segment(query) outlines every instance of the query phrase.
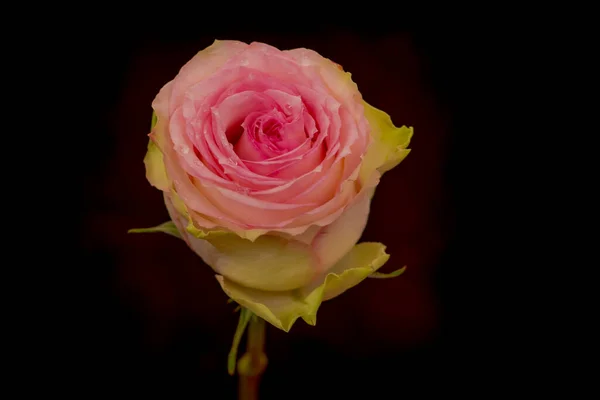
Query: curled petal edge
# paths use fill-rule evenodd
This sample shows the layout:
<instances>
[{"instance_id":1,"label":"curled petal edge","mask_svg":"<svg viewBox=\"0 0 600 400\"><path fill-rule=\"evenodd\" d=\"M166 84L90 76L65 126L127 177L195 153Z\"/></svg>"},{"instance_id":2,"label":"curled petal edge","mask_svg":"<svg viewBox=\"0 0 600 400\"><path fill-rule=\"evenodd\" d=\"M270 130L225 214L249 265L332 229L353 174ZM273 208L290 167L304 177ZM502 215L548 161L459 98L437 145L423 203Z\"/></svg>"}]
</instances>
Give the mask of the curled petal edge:
<instances>
[{"instance_id":1,"label":"curled petal edge","mask_svg":"<svg viewBox=\"0 0 600 400\"><path fill-rule=\"evenodd\" d=\"M171 185L170 180L167 175L162 153L158 146L150 139L148 145L146 154L144 158L144 162L146 173L146 177L151 185L162 191L168 191ZM153 130L158 120L156 113L153 111L152 116L151 130Z\"/></svg>"},{"instance_id":2,"label":"curled petal edge","mask_svg":"<svg viewBox=\"0 0 600 400\"><path fill-rule=\"evenodd\" d=\"M358 284L386 263L390 256L385 251L385 247L382 243L365 242L357 245L336 264L326 276L316 285L291 291L281 292L270 292L252 289L237 284L220 275L215 275L225 293L239 304L283 331L288 332L299 317L310 325L315 325L317 311L323 301L328 300L341 294L350 288Z\"/></svg>"},{"instance_id":3,"label":"curled petal edge","mask_svg":"<svg viewBox=\"0 0 600 400\"><path fill-rule=\"evenodd\" d=\"M396 167L410 153L410 149L407 149L414 132L413 127L402 126L397 128L393 123L389 114L370 105L367 102L363 101L365 116L370 124L371 130L372 141L363 159L360 174L360 179L364 182L376 169L382 174Z\"/></svg>"}]
</instances>

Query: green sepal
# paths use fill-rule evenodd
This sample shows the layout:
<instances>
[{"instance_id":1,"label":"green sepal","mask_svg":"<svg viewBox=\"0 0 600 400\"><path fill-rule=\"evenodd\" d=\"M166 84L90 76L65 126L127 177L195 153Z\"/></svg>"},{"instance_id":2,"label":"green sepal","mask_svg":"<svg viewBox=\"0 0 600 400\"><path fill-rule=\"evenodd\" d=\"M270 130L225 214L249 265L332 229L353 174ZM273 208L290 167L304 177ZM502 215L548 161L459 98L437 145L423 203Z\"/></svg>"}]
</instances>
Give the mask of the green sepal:
<instances>
[{"instance_id":1,"label":"green sepal","mask_svg":"<svg viewBox=\"0 0 600 400\"><path fill-rule=\"evenodd\" d=\"M241 310L237 328L235 332L232 344L228 357L228 372L230 375L234 375L236 366L238 349L242 337L253 314L249 309L241 307Z\"/></svg>"},{"instance_id":2,"label":"green sepal","mask_svg":"<svg viewBox=\"0 0 600 400\"><path fill-rule=\"evenodd\" d=\"M151 233L160 232L168 234L176 237L181 239L181 236L176 226L172 221L168 221L155 227L147 228L137 228L128 230L128 233Z\"/></svg>"},{"instance_id":3,"label":"green sepal","mask_svg":"<svg viewBox=\"0 0 600 400\"><path fill-rule=\"evenodd\" d=\"M406 269L406 266L403 267L390 273L372 272L368 277L370 278L385 279L398 277L404 273Z\"/></svg>"}]
</instances>

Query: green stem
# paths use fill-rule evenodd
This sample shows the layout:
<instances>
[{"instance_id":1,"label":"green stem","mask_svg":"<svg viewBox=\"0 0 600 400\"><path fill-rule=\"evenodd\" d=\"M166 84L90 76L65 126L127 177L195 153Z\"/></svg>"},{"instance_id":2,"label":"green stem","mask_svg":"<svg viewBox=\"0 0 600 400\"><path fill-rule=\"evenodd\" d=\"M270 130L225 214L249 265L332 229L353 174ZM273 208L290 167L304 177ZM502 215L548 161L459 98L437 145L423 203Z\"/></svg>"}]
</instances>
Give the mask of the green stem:
<instances>
[{"instance_id":1,"label":"green stem","mask_svg":"<svg viewBox=\"0 0 600 400\"><path fill-rule=\"evenodd\" d=\"M249 324L247 332L247 345L246 352L239 361L238 367L239 381L239 391L238 396L239 400L258 400L260 378L266 368L267 362L265 351L265 321L256 315L252 315Z\"/></svg>"}]
</instances>

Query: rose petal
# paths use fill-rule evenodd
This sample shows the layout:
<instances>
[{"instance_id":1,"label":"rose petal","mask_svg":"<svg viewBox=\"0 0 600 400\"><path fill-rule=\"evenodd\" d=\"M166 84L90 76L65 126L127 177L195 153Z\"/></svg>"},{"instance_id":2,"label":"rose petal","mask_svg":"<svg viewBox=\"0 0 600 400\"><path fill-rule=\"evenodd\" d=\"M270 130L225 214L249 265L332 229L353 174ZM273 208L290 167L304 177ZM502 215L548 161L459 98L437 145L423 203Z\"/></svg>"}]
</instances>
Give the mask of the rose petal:
<instances>
[{"instance_id":1,"label":"rose petal","mask_svg":"<svg viewBox=\"0 0 600 400\"><path fill-rule=\"evenodd\" d=\"M149 140L147 152L144 161L146 172L146 177L151 185L163 191L168 191L171 185L171 183L168 177L164 166L162 153L154 143L152 140Z\"/></svg>"},{"instance_id":2,"label":"rose petal","mask_svg":"<svg viewBox=\"0 0 600 400\"><path fill-rule=\"evenodd\" d=\"M270 97L288 117L296 117L301 116L304 110L303 101L300 95L292 94L281 90L273 89L268 88L264 92L265 95Z\"/></svg>"},{"instance_id":3,"label":"rose petal","mask_svg":"<svg viewBox=\"0 0 600 400\"><path fill-rule=\"evenodd\" d=\"M316 130L316 126L310 133L305 131L306 124L304 120L305 116L312 118L306 111L301 97L297 95L292 95L283 91L268 89L264 93L273 99L287 118L281 129L280 134L283 140L279 145L284 149L288 151L293 150L303 143L309 135L312 136ZM310 129L310 120L308 123Z\"/></svg>"},{"instance_id":4,"label":"rose petal","mask_svg":"<svg viewBox=\"0 0 600 400\"><path fill-rule=\"evenodd\" d=\"M221 126L225 129L227 140L235 146L235 142L239 139L239 135L235 136L233 134L237 131L241 132L241 125L248 114L256 112L266 112L274 108L276 104L271 97L265 94L254 91L243 91L232 95L224 99L221 103L213 108L218 111L218 116L221 120Z\"/></svg>"},{"instance_id":5,"label":"rose petal","mask_svg":"<svg viewBox=\"0 0 600 400\"><path fill-rule=\"evenodd\" d=\"M213 110L212 130L213 134L207 136L207 143L209 151L213 154L226 175L231 179L243 185L244 189L251 190L253 189L260 190L282 184L286 181L273 177L263 176L250 171L239 158L231 146L226 141L225 132L217 113ZM215 142L220 141L220 145ZM226 142L226 147L222 142Z\"/></svg>"},{"instance_id":6,"label":"rose petal","mask_svg":"<svg viewBox=\"0 0 600 400\"><path fill-rule=\"evenodd\" d=\"M195 211L201 214L214 218L227 227L236 226L236 223L207 199L203 194L198 191L190 179L190 177L182 167L177 154L174 149L173 144L164 129L155 129L151 137L163 154L163 159L168 177L172 180L174 189L190 211ZM156 128L160 126L160 120Z\"/></svg>"},{"instance_id":7,"label":"rose petal","mask_svg":"<svg viewBox=\"0 0 600 400\"><path fill-rule=\"evenodd\" d=\"M269 173L269 176L279 179L287 180L288 179L298 180L303 176L314 171L324 162L327 151L325 146L321 145L314 145L313 148L308 151L301 160L285 164ZM322 171L322 167L318 169Z\"/></svg>"},{"instance_id":8,"label":"rose petal","mask_svg":"<svg viewBox=\"0 0 600 400\"><path fill-rule=\"evenodd\" d=\"M337 194L330 200L326 203L298 217L288 221L284 221L276 228L278 231L292 235L302 234L313 225L326 226L334 222L344 211L348 206L352 204L352 200L371 188L376 187L379 182L380 175L376 170L371 177L362 185L357 185L356 181L352 180L345 181L341 186ZM359 170L358 168L352 175L357 175Z\"/></svg>"},{"instance_id":9,"label":"rose petal","mask_svg":"<svg viewBox=\"0 0 600 400\"><path fill-rule=\"evenodd\" d=\"M389 115L363 101L364 105L365 115L368 120L371 130L371 134L372 140L362 161L359 179L363 182L369 178L376 169L382 174L398 165L411 151L407 148L413 134L413 128L404 126L399 128L395 127Z\"/></svg>"},{"instance_id":10,"label":"rose petal","mask_svg":"<svg viewBox=\"0 0 600 400\"><path fill-rule=\"evenodd\" d=\"M312 144L310 139L306 139L304 143L299 146L295 149L285 154L288 158L284 158L278 157L266 160L257 161L243 160L248 169L258 174L266 176L283 167L289 165L302 159L307 151L310 150Z\"/></svg>"},{"instance_id":11,"label":"rose petal","mask_svg":"<svg viewBox=\"0 0 600 400\"><path fill-rule=\"evenodd\" d=\"M276 227L286 229L307 226L305 225L316 224L323 226L329 224L339 216L352 199L356 196L357 192L354 182L343 182L337 193L329 201L304 213L289 220L280 220Z\"/></svg>"},{"instance_id":12,"label":"rose petal","mask_svg":"<svg viewBox=\"0 0 600 400\"><path fill-rule=\"evenodd\" d=\"M330 60L322 56L315 51L303 48L284 51L285 54L306 67L315 67L318 71L323 83L328 90L343 106L349 110L352 115L360 115L360 102L362 98L357 86L352 80L350 73L345 72ZM314 71L310 68L305 68L301 71L306 72Z\"/></svg>"},{"instance_id":13,"label":"rose petal","mask_svg":"<svg viewBox=\"0 0 600 400\"><path fill-rule=\"evenodd\" d=\"M265 73L283 82L294 82L299 80L302 75L300 66L296 63L294 59L272 46L263 43L253 42L244 51L237 54L227 62L224 68L235 68L241 65L254 70Z\"/></svg>"},{"instance_id":14,"label":"rose petal","mask_svg":"<svg viewBox=\"0 0 600 400\"><path fill-rule=\"evenodd\" d=\"M312 181L307 178L303 181L299 180L294 186L295 191L289 191L290 197L286 202L301 203L311 203L322 204L333 197L338 192L340 183L342 182L343 162L334 162L331 166L315 174ZM305 184L311 184L307 188ZM295 193L300 192L294 196L291 195Z\"/></svg>"},{"instance_id":15,"label":"rose petal","mask_svg":"<svg viewBox=\"0 0 600 400\"><path fill-rule=\"evenodd\" d=\"M268 189L251 192L254 197L268 201L279 201L289 203L303 203L303 201L297 201L300 195L314 186L316 182L322 181L325 176L341 177L340 170L333 167L335 160L331 157L324 159L320 164L313 168L309 168L305 165L302 169L307 172L285 182L284 184ZM329 180L332 185L329 189L331 189L335 192L339 186L339 181ZM324 188L322 195L327 196L330 191ZM311 200L307 202L319 204L321 200ZM317 157L322 157L322 153L312 152ZM310 156L307 156L307 162L310 162Z\"/></svg>"},{"instance_id":16,"label":"rose petal","mask_svg":"<svg viewBox=\"0 0 600 400\"><path fill-rule=\"evenodd\" d=\"M211 76L225 64L229 60L237 54L239 54L248 48L248 44L242 42L229 40L223 41L215 40L213 44L198 53L180 69L179 73L173 82L171 101L169 113L173 113L180 104L189 88Z\"/></svg>"},{"instance_id":17,"label":"rose petal","mask_svg":"<svg viewBox=\"0 0 600 400\"><path fill-rule=\"evenodd\" d=\"M276 110L272 110L266 113L262 112L257 112L247 115L242 124L243 132L239 140L234 147L235 152L244 163L246 160L253 161L260 161L269 159L283 153L276 146L267 134L267 124L276 125L282 124ZM278 128L273 129L278 130Z\"/></svg>"},{"instance_id":18,"label":"rose petal","mask_svg":"<svg viewBox=\"0 0 600 400\"><path fill-rule=\"evenodd\" d=\"M253 242L241 238L233 233L222 233L209 236L205 239L199 239L192 236L185 227L186 221L185 217L178 213L167 197L166 203L169 214L190 247L209 265L218 273L239 284L247 287L263 290L292 290L300 287L310 282L317 274L311 248L306 244L276 236L261 236Z\"/></svg>"},{"instance_id":19,"label":"rose petal","mask_svg":"<svg viewBox=\"0 0 600 400\"><path fill-rule=\"evenodd\" d=\"M315 237L312 243L312 247L318 260L320 271L326 271L337 262L358 242L367 223L370 207L370 203L375 187L363 192L353 200L353 204L346 209L342 215L331 224L323 227Z\"/></svg>"},{"instance_id":20,"label":"rose petal","mask_svg":"<svg viewBox=\"0 0 600 400\"><path fill-rule=\"evenodd\" d=\"M178 107L172 115L170 121L169 131L174 150L181 165L189 175L227 187L234 188L234 183L217 174L208 168L206 164L201 161L196 153L193 149L194 146L185 130L186 126L186 122L183 116L182 109ZM208 154L204 148L200 153L204 160L208 157L212 157L215 153Z\"/></svg>"},{"instance_id":21,"label":"rose petal","mask_svg":"<svg viewBox=\"0 0 600 400\"><path fill-rule=\"evenodd\" d=\"M213 141L207 141L203 143L210 148L199 150L200 156L218 157L218 166L222 173L217 175L213 170L207 168L206 163L201 162L196 153L190 150L191 143L187 134L182 131L183 123L180 110L176 110L171 119L172 124L170 132L174 147L182 166L186 172L192 176L202 180L205 185L214 185L228 188L232 190L241 190L248 191L252 189L258 190L262 190L283 184L283 180L262 176L244 168L239 168L235 160L224 157L216 146Z\"/></svg>"},{"instance_id":22,"label":"rose petal","mask_svg":"<svg viewBox=\"0 0 600 400\"><path fill-rule=\"evenodd\" d=\"M222 213L226 213L232 219L249 228L266 229L277 226L280 221L292 219L299 215L301 215L314 208L315 204L291 204L270 202L261 200L251 196L222 188L216 187L204 187L202 182L194 180L196 191L220 209Z\"/></svg>"},{"instance_id":23,"label":"rose petal","mask_svg":"<svg viewBox=\"0 0 600 400\"><path fill-rule=\"evenodd\" d=\"M325 279L326 284L323 291L323 296L322 300L326 301L338 296L347 290L357 285L385 264L388 260L390 256L385 252L386 246L381 243L375 242L363 242L355 246L327 272ZM304 293L313 293L317 289L311 290L316 283L302 289ZM306 322L312 325L316 324L316 314L314 320L304 318Z\"/></svg>"},{"instance_id":24,"label":"rose petal","mask_svg":"<svg viewBox=\"0 0 600 400\"><path fill-rule=\"evenodd\" d=\"M173 81L166 84L162 87L152 103L152 108L154 109L157 119L163 118L165 122L168 121L170 100L172 92L173 86Z\"/></svg>"},{"instance_id":25,"label":"rose petal","mask_svg":"<svg viewBox=\"0 0 600 400\"><path fill-rule=\"evenodd\" d=\"M322 136L321 140L327 139L327 143L331 144L329 136L332 135L336 140L339 134L340 121L337 112L339 105L336 101L305 86L301 85L296 85L296 88L303 98L304 104L310 114L314 119L319 133L318 136ZM330 125L334 125L332 129L330 129Z\"/></svg>"},{"instance_id":26,"label":"rose petal","mask_svg":"<svg viewBox=\"0 0 600 400\"><path fill-rule=\"evenodd\" d=\"M158 146L150 138L148 145L147 152L144 158L144 163L146 171L146 177L150 184L163 191L168 191L172 185L171 181L167 175L164 164L163 155ZM158 120L155 113L153 116L158 123ZM153 124L152 129L154 130L156 124ZM161 117L161 126L164 122Z\"/></svg>"},{"instance_id":27,"label":"rose petal","mask_svg":"<svg viewBox=\"0 0 600 400\"><path fill-rule=\"evenodd\" d=\"M389 259L389 255L385 252L385 246L379 243L361 243L353 248L332 270L333 272L324 277L321 281L301 290L289 291L270 292L252 289L239 285L220 275L216 276L222 288L229 297L278 328L288 332L296 320L301 317L310 325L316 325L316 315L322 301L336 296L365 279L368 275L381 267Z\"/></svg>"},{"instance_id":28,"label":"rose petal","mask_svg":"<svg viewBox=\"0 0 600 400\"><path fill-rule=\"evenodd\" d=\"M361 136L358 130L356 122L346 109L340 106L339 112L341 123L341 132L339 140L340 145L340 149L336 157L348 157L350 159L346 166L346 171L350 171L348 174L355 169L360 159L360 157L364 152L366 146L367 130L363 131ZM358 140L360 145L356 147L357 152L352 153L352 147ZM358 162L352 162L355 160Z\"/></svg>"},{"instance_id":29,"label":"rose petal","mask_svg":"<svg viewBox=\"0 0 600 400\"><path fill-rule=\"evenodd\" d=\"M222 70L215 75L216 82L223 81L220 75L223 74L236 77L235 81L225 80L227 85L225 90L221 91L217 99L214 103L217 105L233 94L246 91L263 92L270 90L275 90L295 96L298 94L294 84L286 80L280 80L270 75L260 71L246 67L237 66Z\"/></svg>"}]
</instances>

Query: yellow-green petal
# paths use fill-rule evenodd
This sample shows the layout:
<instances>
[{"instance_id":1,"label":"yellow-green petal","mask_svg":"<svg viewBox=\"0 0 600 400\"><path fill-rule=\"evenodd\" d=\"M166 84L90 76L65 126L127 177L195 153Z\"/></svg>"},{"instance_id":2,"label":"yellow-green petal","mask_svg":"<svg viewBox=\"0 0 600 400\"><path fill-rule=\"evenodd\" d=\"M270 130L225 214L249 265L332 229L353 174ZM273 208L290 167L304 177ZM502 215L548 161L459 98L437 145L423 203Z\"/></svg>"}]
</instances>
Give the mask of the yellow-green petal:
<instances>
[{"instance_id":1,"label":"yellow-green petal","mask_svg":"<svg viewBox=\"0 0 600 400\"><path fill-rule=\"evenodd\" d=\"M241 305L278 328L287 332L299 316L304 313L307 306L302 299L295 295L296 291L269 292L248 288L238 284L228 279L221 275L215 275L225 293Z\"/></svg>"},{"instance_id":2,"label":"yellow-green petal","mask_svg":"<svg viewBox=\"0 0 600 400\"><path fill-rule=\"evenodd\" d=\"M163 191L170 191L171 183L167 175L162 153L158 145L150 138L148 145L146 154L144 158L144 162L146 171L146 177L151 185ZM154 111L152 114L151 129L153 131L158 122L158 116ZM154 140L158 140L159 136L153 135Z\"/></svg>"},{"instance_id":3,"label":"yellow-green petal","mask_svg":"<svg viewBox=\"0 0 600 400\"><path fill-rule=\"evenodd\" d=\"M156 124L158 120L158 118L155 111L152 112L151 126L151 130L153 129Z\"/></svg>"},{"instance_id":4,"label":"yellow-green petal","mask_svg":"<svg viewBox=\"0 0 600 400\"><path fill-rule=\"evenodd\" d=\"M146 170L146 177L150 184L163 191L168 191L170 187L170 182L168 178L163 160L163 154L155 143L151 139L148 144L147 152L144 158L144 162Z\"/></svg>"},{"instance_id":5,"label":"yellow-green petal","mask_svg":"<svg viewBox=\"0 0 600 400\"><path fill-rule=\"evenodd\" d=\"M253 242L229 232L216 232L205 236L202 248L202 255L205 260L216 272L241 285L267 291L283 291L297 289L307 284L314 278L316 271L313 254L309 245L300 242L287 240L279 236L267 235L260 236Z\"/></svg>"},{"instance_id":6,"label":"yellow-green petal","mask_svg":"<svg viewBox=\"0 0 600 400\"><path fill-rule=\"evenodd\" d=\"M312 325L316 324L316 314L322 301L333 298L359 283L383 265L389 258L382 243L361 243L356 246L334 266L324 279L315 284L299 290L275 292L271 292L251 289L235 283L220 275L216 276L226 294L240 304L278 328L288 332L298 318L302 318L308 323Z\"/></svg>"},{"instance_id":7,"label":"yellow-green petal","mask_svg":"<svg viewBox=\"0 0 600 400\"><path fill-rule=\"evenodd\" d=\"M367 151L364 157L359 177L361 182L365 182L373 173L376 169L382 174L398 165L409 153L411 149L407 149L413 134L413 128L404 126L400 127L396 127L388 114L374 107L363 101L365 115L371 127L372 142Z\"/></svg>"},{"instance_id":8,"label":"yellow-green petal","mask_svg":"<svg viewBox=\"0 0 600 400\"><path fill-rule=\"evenodd\" d=\"M323 292L323 301L331 299L338 296L348 289L360 283L386 263L390 256L385 252L386 246L381 243L373 242L364 242L357 245L347 254L332 268L328 271Z\"/></svg>"},{"instance_id":9,"label":"yellow-green petal","mask_svg":"<svg viewBox=\"0 0 600 400\"><path fill-rule=\"evenodd\" d=\"M259 229L252 229L244 231L236 231L236 232L217 229L201 229L195 226L192 220L188 216L188 224L186 228L187 231L196 238L208 240L209 239L216 236L231 235L236 235L241 238L253 242L259 237L267 233L269 230Z\"/></svg>"},{"instance_id":10,"label":"yellow-green petal","mask_svg":"<svg viewBox=\"0 0 600 400\"><path fill-rule=\"evenodd\" d=\"M241 285L262 290L279 291L291 290L302 287L312 280L318 271L314 258L314 254L309 244L274 235L264 235L257 237L253 241L240 237L237 233L218 229L204 229L197 226L190 220L190 216L184 214L177 210L178 197L171 194L165 197L165 203L171 217L176 223L184 236L189 246L210 266L218 273ZM184 213L186 207L181 203Z\"/></svg>"}]
</instances>

